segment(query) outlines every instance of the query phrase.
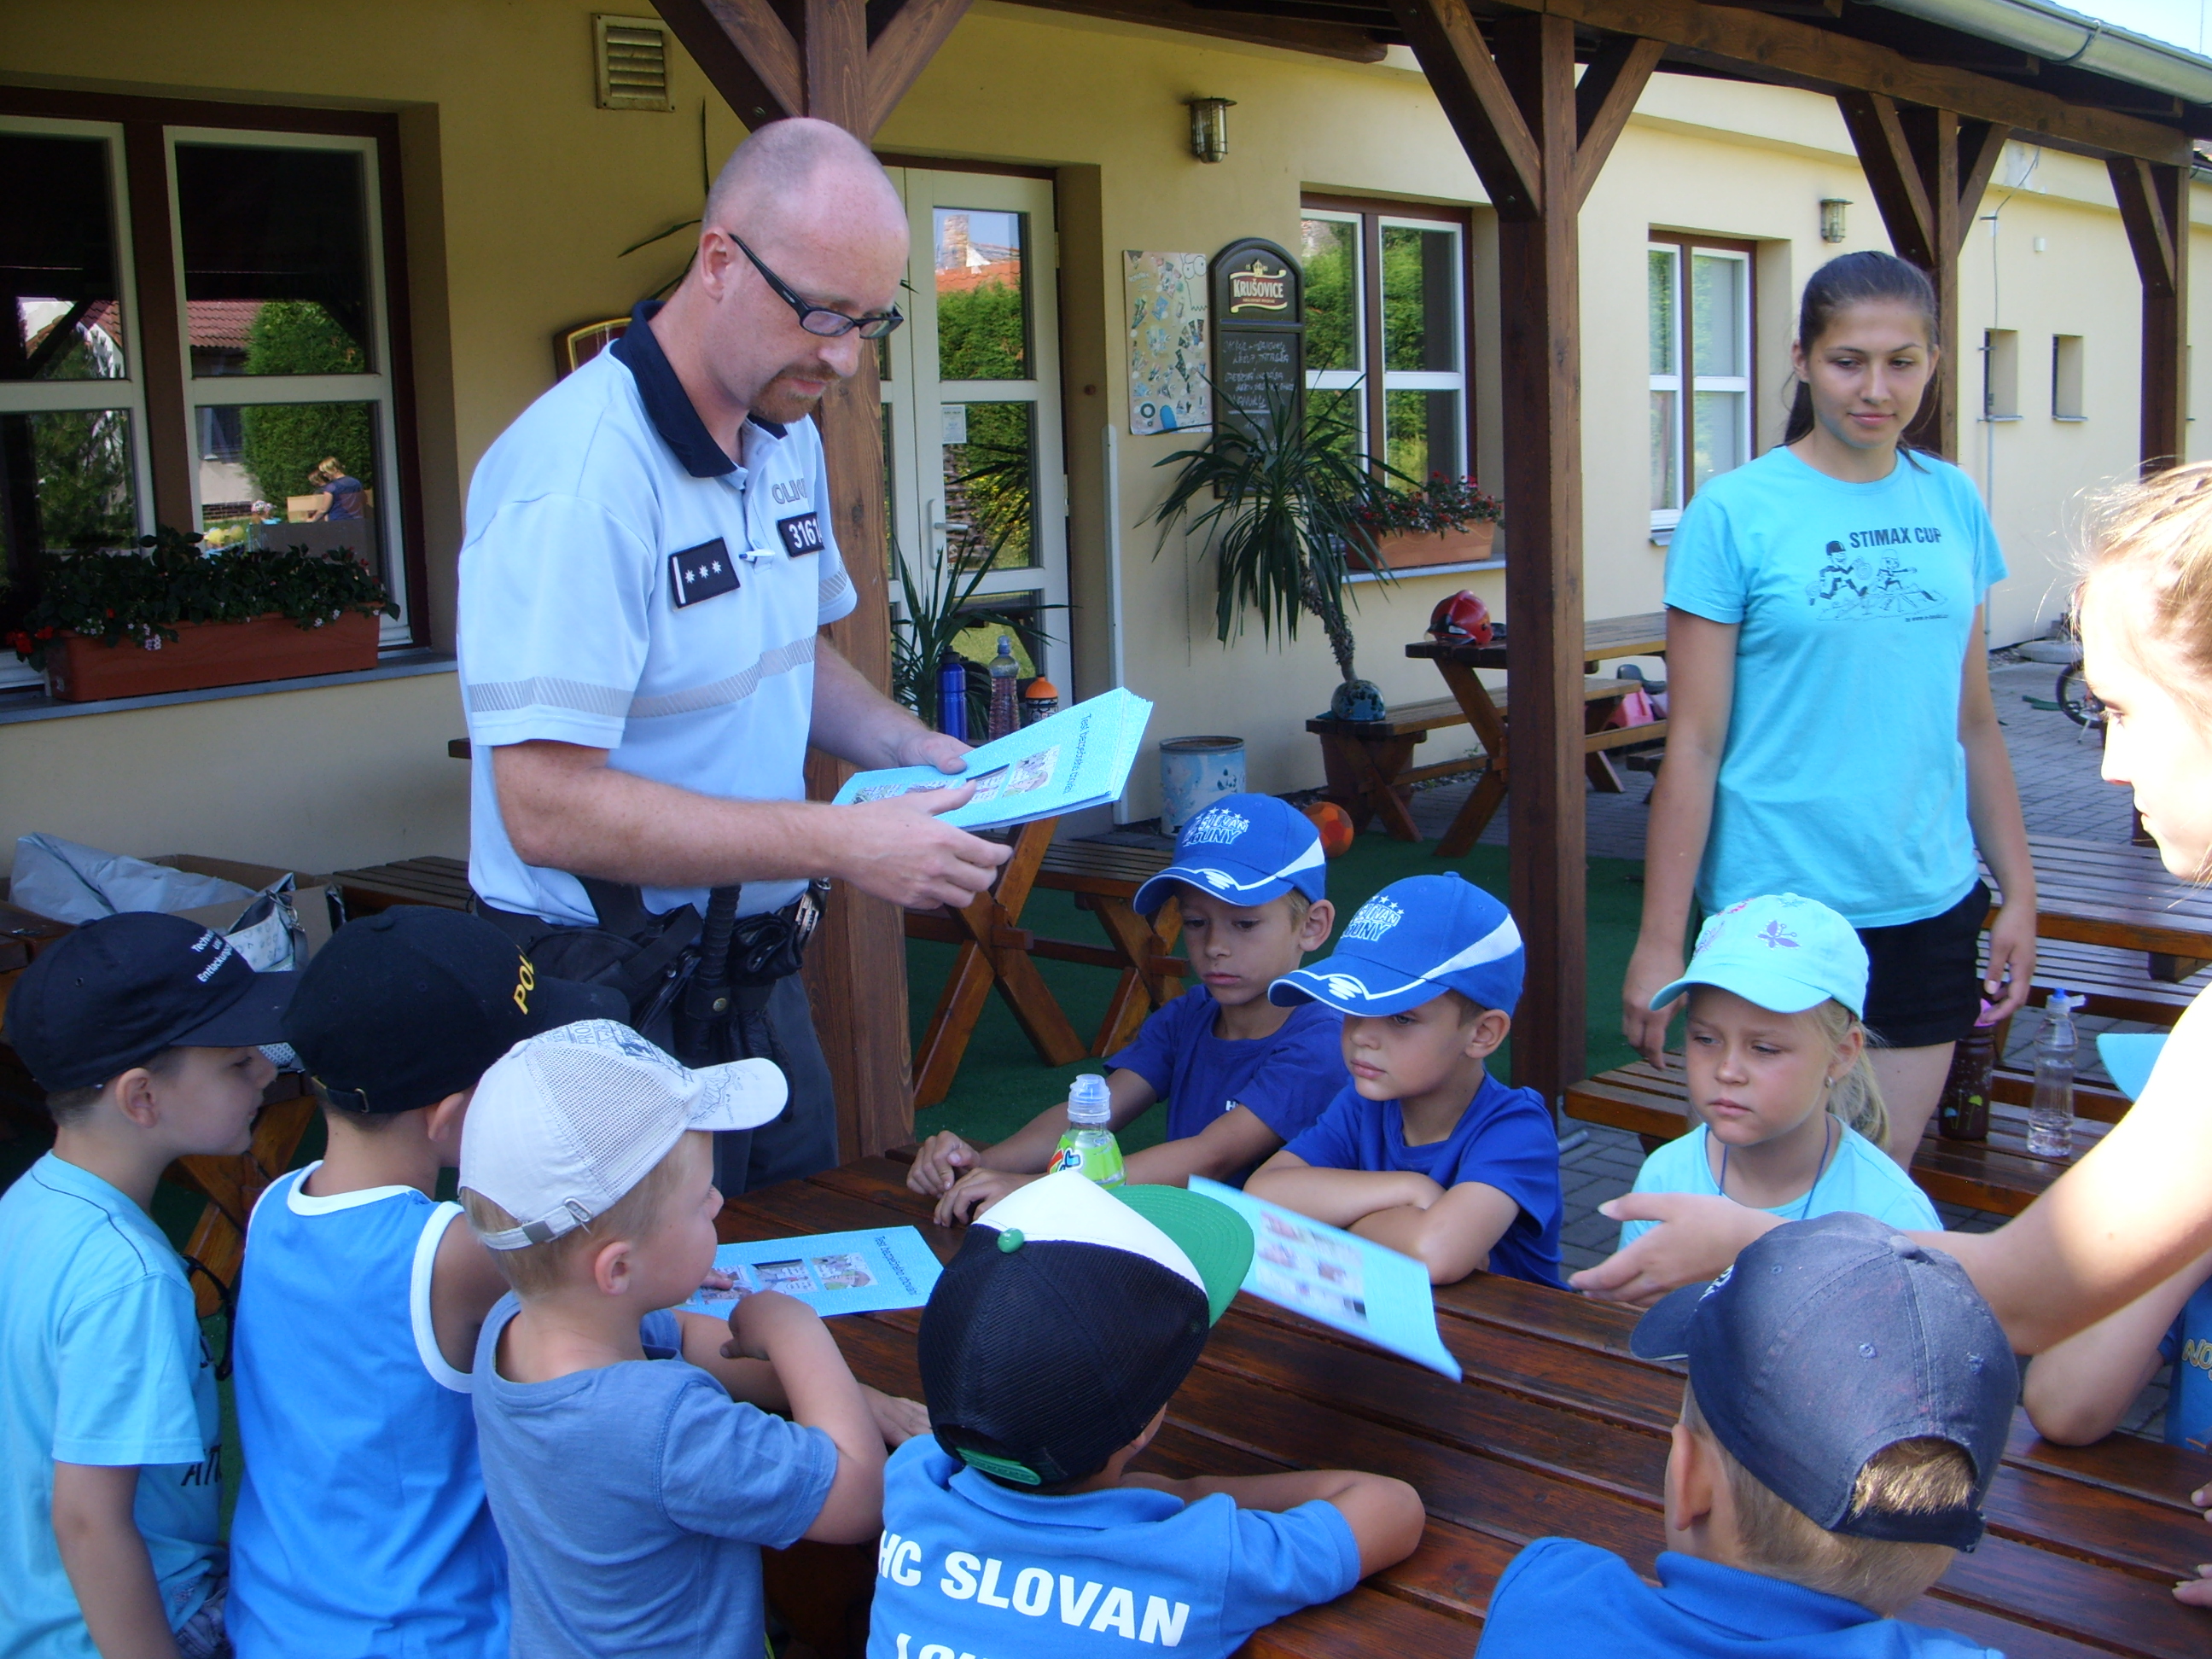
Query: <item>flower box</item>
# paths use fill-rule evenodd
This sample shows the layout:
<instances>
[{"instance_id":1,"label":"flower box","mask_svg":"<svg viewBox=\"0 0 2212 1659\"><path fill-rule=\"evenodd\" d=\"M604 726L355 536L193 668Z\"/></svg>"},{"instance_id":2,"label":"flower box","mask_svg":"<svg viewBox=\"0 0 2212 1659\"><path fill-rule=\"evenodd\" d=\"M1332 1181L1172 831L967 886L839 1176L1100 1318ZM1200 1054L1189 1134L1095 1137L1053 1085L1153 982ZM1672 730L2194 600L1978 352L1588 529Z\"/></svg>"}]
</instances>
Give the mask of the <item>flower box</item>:
<instances>
[{"instance_id":1,"label":"flower box","mask_svg":"<svg viewBox=\"0 0 2212 1659\"><path fill-rule=\"evenodd\" d=\"M90 702L368 669L378 664L379 617L352 611L307 630L275 613L244 622L177 623L178 638L153 651L129 640L112 645L73 634L63 634L49 646L46 667L50 694L58 701Z\"/></svg>"},{"instance_id":2,"label":"flower box","mask_svg":"<svg viewBox=\"0 0 2212 1659\"><path fill-rule=\"evenodd\" d=\"M1386 567L1395 571L1407 571L1432 566L1482 562L1492 559L1498 523L1490 520L1472 524L1463 529L1423 532L1401 532L1382 537L1377 543Z\"/></svg>"}]
</instances>

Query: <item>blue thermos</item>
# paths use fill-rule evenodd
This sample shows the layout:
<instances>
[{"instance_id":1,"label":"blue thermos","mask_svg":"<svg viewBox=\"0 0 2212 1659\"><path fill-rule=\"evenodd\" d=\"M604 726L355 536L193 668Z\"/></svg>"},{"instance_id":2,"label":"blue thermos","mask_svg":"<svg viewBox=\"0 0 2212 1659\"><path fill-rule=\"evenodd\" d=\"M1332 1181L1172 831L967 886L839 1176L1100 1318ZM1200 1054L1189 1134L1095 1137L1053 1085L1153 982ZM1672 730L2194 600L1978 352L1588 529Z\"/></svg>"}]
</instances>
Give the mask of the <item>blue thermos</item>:
<instances>
[{"instance_id":1,"label":"blue thermos","mask_svg":"<svg viewBox=\"0 0 2212 1659\"><path fill-rule=\"evenodd\" d=\"M939 729L944 733L965 741L969 738L968 723L967 667L964 659L949 648L943 655L938 668L937 688Z\"/></svg>"}]
</instances>

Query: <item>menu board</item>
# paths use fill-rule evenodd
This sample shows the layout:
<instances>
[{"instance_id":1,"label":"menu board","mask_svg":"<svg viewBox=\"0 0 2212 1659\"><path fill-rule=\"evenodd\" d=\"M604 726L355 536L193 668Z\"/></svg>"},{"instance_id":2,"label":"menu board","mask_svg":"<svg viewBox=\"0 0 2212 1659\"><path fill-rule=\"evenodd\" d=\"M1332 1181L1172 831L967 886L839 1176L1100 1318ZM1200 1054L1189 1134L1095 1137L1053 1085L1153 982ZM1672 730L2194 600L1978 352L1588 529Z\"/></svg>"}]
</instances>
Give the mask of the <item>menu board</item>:
<instances>
[{"instance_id":1,"label":"menu board","mask_svg":"<svg viewBox=\"0 0 2212 1659\"><path fill-rule=\"evenodd\" d=\"M1273 410L1302 411L1304 392L1303 273L1296 261L1278 244L1251 237L1231 244L1215 255L1209 270L1213 328L1213 386L1220 404L1216 418L1242 427L1261 428L1271 422Z\"/></svg>"}]
</instances>

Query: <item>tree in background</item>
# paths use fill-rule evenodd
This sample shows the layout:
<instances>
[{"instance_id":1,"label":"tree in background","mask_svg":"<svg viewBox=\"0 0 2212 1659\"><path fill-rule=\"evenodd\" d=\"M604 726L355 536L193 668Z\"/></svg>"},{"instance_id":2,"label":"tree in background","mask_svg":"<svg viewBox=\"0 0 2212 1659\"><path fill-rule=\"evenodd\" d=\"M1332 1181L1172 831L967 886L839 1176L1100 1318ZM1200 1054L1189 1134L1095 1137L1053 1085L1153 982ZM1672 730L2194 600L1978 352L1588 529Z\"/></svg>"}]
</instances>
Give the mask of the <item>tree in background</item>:
<instances>
[{"instance_id":1,"label":"tree in background","mask_svg":"<svg viewBox=\"0 0 2212 1659\"><path fill-rule=\"evenodd\" d=\"M336 456L367 489L376 485L371 406L365 403L248 405L240 413L242 459L259 495L280 505L289 496L315 492L308 477L325 456ZM278 375L359 374L367 368L366 354L360 343L317 302L278 300L261 304L250 326L244 374Z\"/></svg>"}]
</instances>

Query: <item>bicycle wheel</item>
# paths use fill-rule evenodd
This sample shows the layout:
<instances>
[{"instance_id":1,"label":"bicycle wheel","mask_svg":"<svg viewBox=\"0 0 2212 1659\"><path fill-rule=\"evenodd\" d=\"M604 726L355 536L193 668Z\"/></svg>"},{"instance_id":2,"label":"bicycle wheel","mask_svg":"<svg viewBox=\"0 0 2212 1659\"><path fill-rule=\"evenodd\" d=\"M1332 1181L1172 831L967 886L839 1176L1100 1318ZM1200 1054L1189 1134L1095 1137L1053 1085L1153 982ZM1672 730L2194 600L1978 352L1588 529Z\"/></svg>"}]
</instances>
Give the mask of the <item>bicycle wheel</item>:
<instances>
[{"instance_id":1,"label":"bicycle wheel","mask_svg":"<svg viewBox=\"0 0 2212 1659\"><path fill-rule=\"evenodd\" d=\"M2100 727L2104 720L2103 707L2088 687L2081 665L2075 664L2064 668L2057 678L2055 696L2060 709L2078 725L2088 728Z\"/></svg>"}]
</instances>

